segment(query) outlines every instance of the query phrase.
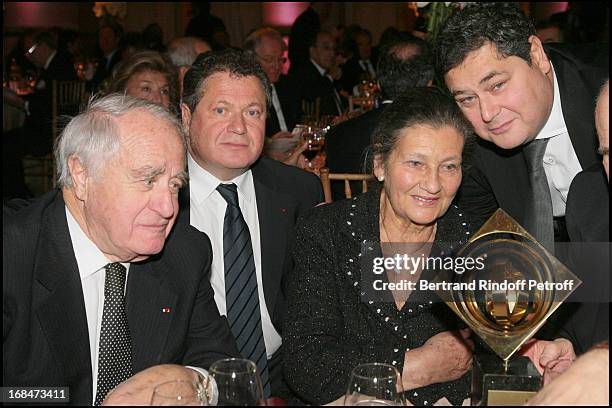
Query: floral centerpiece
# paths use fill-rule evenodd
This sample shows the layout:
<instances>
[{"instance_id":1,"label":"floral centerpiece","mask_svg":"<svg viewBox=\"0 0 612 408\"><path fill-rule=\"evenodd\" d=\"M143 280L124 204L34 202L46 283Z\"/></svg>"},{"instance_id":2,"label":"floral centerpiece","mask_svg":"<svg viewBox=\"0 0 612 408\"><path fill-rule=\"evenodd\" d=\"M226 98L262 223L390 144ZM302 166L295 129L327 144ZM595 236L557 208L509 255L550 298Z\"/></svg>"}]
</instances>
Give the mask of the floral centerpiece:
<instances>
[{"instance_id":1,"label":"floral centerpiece","mask_svg":"<svg viewBox=\"0 0 612 408\"><path fill-rule=\"evenodd\" d=\"M92 10L97 18L105 19L109 19L119 21L123 20L126 16L127 12L127 2L95 2Z\"/></svg>"},{"instance_id":2,"label":"floral centerpiece","mask_svg":"<svg viewBox=\"0 0 612 408\"><path fill-rule=\"evenodd\" d=\"M455 10L463 8L468 3L464 2L414 2L409 5L414 11L417 17L422 13L427 22L427 27L426 38L428 42L433 43L442 26L446 20Z\"/></svg>"}]
</instances>

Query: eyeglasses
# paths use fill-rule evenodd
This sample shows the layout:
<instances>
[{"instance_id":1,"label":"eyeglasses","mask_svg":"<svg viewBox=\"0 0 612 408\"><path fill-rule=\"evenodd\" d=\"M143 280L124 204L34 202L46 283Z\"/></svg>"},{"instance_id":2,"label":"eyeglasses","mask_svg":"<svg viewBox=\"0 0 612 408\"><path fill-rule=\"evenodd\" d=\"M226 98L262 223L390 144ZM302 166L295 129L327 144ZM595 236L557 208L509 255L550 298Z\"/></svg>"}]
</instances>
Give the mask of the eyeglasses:
<instances>
[{"instance_id":1,"label":"eyeglasses","mask_svg":"<svg viewBox=\"0 0 612 408\"><path fill-rule=\"evenodd\" d=\"M26 53L30 55L34 53L38 45L39 44L35 44L33 45L28 49Z\"/></svg>"},{"instance_id":2,"label":"eyeglasses","mask_svg":"<svg viewBox=\"0 0 612 408\"><path fill-rule=\"evenodd\" d=\"M278 57L278 58L270 56L262 56L258 54L256 54L259 59L264 62L264 63L269 64L277 63L281 65L285 64L287 62L287 58L283 57Z\"/></svg>"}]
</instances>

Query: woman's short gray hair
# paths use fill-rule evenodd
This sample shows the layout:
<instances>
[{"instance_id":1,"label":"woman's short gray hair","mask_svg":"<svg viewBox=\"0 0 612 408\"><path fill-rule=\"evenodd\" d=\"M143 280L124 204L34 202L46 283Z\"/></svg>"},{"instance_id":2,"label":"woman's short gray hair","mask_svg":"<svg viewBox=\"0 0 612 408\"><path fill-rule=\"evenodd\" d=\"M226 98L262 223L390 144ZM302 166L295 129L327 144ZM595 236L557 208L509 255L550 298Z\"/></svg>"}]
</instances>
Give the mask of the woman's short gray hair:
<instances>
[{"instance_id":1,"label":"woman's short gray hair","mask_svg":"<svg viewBox=\"0 0 612 408\"><path fill-rule=\"evenodd\" d=\"M139 98L117 93L113 93L102 97L95 96L91 98L86 109L81 113L71 119L61 134L55 146L55 156L58 185L62 187L72 186L72 180L68 166L68 162L71 156L77 157L88 171L90 175L95 176L105 164L118 153L120 144L118 129L114 119L134 110L143 110L158 118L166 120L175 127L180 136L184 150L186 149L186 139L182 125L179 120L175 117L162 106Z\"/></svg>"}]
</instances>

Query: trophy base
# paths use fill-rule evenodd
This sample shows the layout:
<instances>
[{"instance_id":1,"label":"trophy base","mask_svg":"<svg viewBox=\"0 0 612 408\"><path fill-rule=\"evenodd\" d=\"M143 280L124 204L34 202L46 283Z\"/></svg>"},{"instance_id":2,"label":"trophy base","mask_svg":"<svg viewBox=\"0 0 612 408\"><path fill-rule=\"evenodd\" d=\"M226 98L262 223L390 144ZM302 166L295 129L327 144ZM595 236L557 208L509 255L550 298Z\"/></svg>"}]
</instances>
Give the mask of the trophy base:
<instances>
[{"instance_id":1,"label":"trophy base","mask_svg":"<svg viewBox=\"0 0 612 408\"><path fill-rule=\"evenodd\" d=\"M478 406L495 406L522 405L536 393L541 387L541 377L531 362L527 357L516 356L509 359L507 365L496 355L475 355L472 375L471 404Z\"/></svg>"}]
</instances>

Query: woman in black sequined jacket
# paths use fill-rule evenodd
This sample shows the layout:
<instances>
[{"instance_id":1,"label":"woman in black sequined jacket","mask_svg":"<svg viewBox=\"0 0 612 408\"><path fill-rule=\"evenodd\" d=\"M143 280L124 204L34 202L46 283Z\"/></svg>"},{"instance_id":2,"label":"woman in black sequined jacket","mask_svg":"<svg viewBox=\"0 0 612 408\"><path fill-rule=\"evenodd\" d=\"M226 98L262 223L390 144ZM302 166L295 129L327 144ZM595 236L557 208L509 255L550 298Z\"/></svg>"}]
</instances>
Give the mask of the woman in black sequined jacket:
<instances>
[{"instance_id":1,"label":"woman in black sequined jacket","mask_svg":"<svg viewBox=\"0 0 612 408\"><path fill-rule=\"evenodd\" d=\"M312 404L326 404L337 400L345 394L351 370L359 364L376 362L394 365L401 375L406 398L416 405L431 405L444 397L454 404L460 404L468 397L472 342L453 312L430 291L372 291L372 260L377 257L393 257L389 243L411 243L430 257L442 256L468 241L471 226L462 211L452 203L461 181L461 156L466 135L470 131L455 103L439 91L428 88L414 90L388 107L382 115L373 139L374 171L381 185L358 197L315 208L299 221L294 254L296 266L288 294L289 309L283 333L284 372L289 385L305 402ZM388 270L379 276L383 282L396 282L400 277L414 280L431 278L432 271L425 270L412 274Z\"/></svg>"}]
</instances>

